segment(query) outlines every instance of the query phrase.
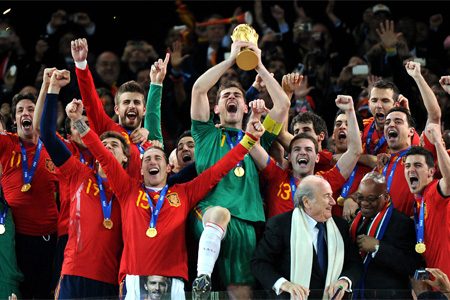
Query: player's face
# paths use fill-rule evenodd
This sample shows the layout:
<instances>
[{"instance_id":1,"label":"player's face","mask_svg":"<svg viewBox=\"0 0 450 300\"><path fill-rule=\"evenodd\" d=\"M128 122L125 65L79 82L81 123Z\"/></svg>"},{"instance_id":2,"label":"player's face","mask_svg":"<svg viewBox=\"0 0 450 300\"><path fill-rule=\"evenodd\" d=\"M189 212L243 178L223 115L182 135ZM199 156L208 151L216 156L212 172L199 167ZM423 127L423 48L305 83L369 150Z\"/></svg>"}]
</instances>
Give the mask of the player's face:
<instances>
[{"instance_id":1,"label":"player's face","mask_svg":"<svg viewBox=\"0 0 450 300\"><path fill-rule=\"evenodd\" d=\"M293 130L294 136L298 135L302 133L305 133L311 136L319 142L318 137L315 132L312 122L298 122L293 125Z\"/></svg>"},{"instance_id":2,"label":"player's face","mask_svg":"<svg viewBox=\"0 0 450 300\"><path fill-rule=\"evenodd\" d=\"M428 183L432 181L435 170L434 168L429 168L426 162L425 156L421 155L410 155L406 157L404 168L405 177L410 189L411 193L418 195L422 194L426 187Z\"/></svg>"},{"instance_id":3,"label":"player's face","mask_svg":"<svg viewBox=\"0 0 450 300\"><path fill-rule=\"evenodd\" d=\"M189 136L186 136L181 139L178 144L177 149L177 158L180 168L182 168L187 165L194 161L195 161L195 143L193 138Z\"/></svg>"},{"instance_id":4,"label":"player's face","mask_svg":"<svg viewBox=\"0 0 450 300\"><path fill-rule=\"evenodd\" d=\"M15 123L17 126L17 131L19 136L24 138L31 139L34 133L33 122L35 108L35 104L31 101L25 99L18 102L16 106Z\"/></svg>"},{"instance_id":5,"label":"player's face","mask_svg":"<svg viewBox=\"0 0 450 300\"><path fill-rule=\"evenodd\" d=\"M119 118L119 123L129 130L133 130L139 127L141 124L143 116L145 115L146 109L144 105L144 97L141 93L133 92L126 92L121 94L119 100L119 105L115 106L115 111Z\"/></svg>"},{"instance_id":6,"label":"player's face","mask_svg":"<svg viewBox=\"0 0 450 300\"><path fill-rule=\"evenodd\" d=\"M122 142L119 139L111 137L110 137L103 139L102 142L106 149L112 153L119 162L122 165L127 162L128 159L124 153L123 148Z\"/></svg>"},{"instance_id":7,"label":"player's face","mask_svg":"<svg viewBox=\"0 0 450 300\"><path fill-rule=\"evenodd\" d=\"M216 114L219 114L220 120L222 125L227 126L235 127L235 126L239 127L242 125L243 115L248 112L248 108L245 102L243 93L237 88L233 87L222 90L219 99L218 105L215 106L214 110Z\"/></svg>"},{"instance_id":8,"label":"player's face","mask_svg":"<svg viewBox=\"0 0 450 300\"><path fill-rule=\"evenodd\" d=\"M295 175L300 177L304 177L313 174L315 165L319 161L319 157L315 150L315 145L311 140L305 139L300 139L295 141L292 147L291 153L289 155L289 159L292 165Z\"/></svg>"},{"instance_id":9,"label":"player's face","mask_svg":"<svg viewBox=\"0 0 450 300\"><path fill-rule=\"evenodd\" d=\"M369 108L371 112L374 117L375 123L378 130L383 130L385 125L385 118L388 111L394 107L394 91L391 89L387 89L373 88L370 93Z\"/></svg>"},{"instance_id":10,"label":"player's face","mask_svg":"<svg viewBox=\"0 0 450 300\"><path fill-rule=\"evenodd\" d=\"M361 182L356 193L355 194L355 198L360 208L362 216L370 218L374 217L375 215L383 209L387 200L387 195L386 190L383 189L383 185L378 184L370 180L366 180Z\"/></svg>"},{"instance_id":11,"label":"player's face","mask_svg":"<svg viewBox=\"0 0 450 300\"><path fill-rule=\"evenodd\" d=\"M144 182L146 186L151 187L164 187L167 181L167 175L170 173L171 167L167 164L164 152L159 149L154 148L149 150L145 151L144 156L142 160L142 167L141 172L144 178Z\"/></svg>"},{"instance_id":12,"label":"player's face","mask_svg":"<svg viewBox=\"0 0 450 300\"><path fill-rule=\"evenodd\" d=\"M317 182L316 192L314 201L308 201L308 205L305 210L309 216L311 216L315 221L320 222L325 222L332 217L332 206L336 204L336 202L332 196L333 192L329 183L323 180L319 181L321 182Z\"/></svg>"},{"instance_id":13,"label":"player's face","mask_svg":"<svg viewBox=\"0 0 450 300\"><path fill-rule=\"evenodd\" d=\"M333 133L333 138L335 141L335 152L339 154L339 153L343 153L347 151L347 145L348 125L347 118L346 114L340 114L336 119L334 128Z\"/></svg>"},{"instance_id":14,"label":"player's face","mask_svg":"<svg viewBox=\"0 0 450 300\"><path fill-rule=\"evenodd\" d=\"M407 148L411 145L411 138L414 133L414 128L410 128L408 123L407 116L404 112L395 111L386 116L386 118L384 130L384 134L386 138L387 143L391 151L397 152L403 150Z\"/></svg>"},{"instance_id":15,"label":"player's face","mask_svg":"<svg viewBox=\"0 0 450 300\"><path fill-rule=\"evenodd\" d=\"M152 300L159 300L163 298L164 294L168 292L168 288L167 283L164 276L148 276L148 281L144 284L144 288L147 290L149 298Z\"/></svg>"},{"instance_id":16,"label":"player's face","mask_svg":"<svg viewBox=\"0 0 450 300\"><path fill-rule=\"evenodd\" d=\"M78 145L82 146L83 148L87 148L82 139L81 138L80 134L76 127L74 125L72 121L71 122L71 134L69 134L67 135L69 139L76 143ZM89 121L87 117L88 116L82 116L83 119L88 126L89 126Z\"/></svg>"}]
</instances>

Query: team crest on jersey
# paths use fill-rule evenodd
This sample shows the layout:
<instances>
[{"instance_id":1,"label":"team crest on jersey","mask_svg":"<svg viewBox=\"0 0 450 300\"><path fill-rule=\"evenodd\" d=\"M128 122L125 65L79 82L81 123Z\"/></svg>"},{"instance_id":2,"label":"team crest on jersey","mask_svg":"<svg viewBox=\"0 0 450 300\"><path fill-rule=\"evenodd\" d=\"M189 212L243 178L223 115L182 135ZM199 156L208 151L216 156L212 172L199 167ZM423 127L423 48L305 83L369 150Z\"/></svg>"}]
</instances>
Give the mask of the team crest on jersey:
<instances>
[{"instance_id":1,"label":"team crest on jersey","mask_svg":"<svg viewBox=\"0 0 450 300\"><path fill-rule=\"evenodd\" d=\"M130 138L127 132L123 131L121 133L125 138L127 142L127 144L130 144Z\"/></svg>"},{"instance_id":2,"label":"team crest on jersey","mask_svg":"<svg viewBox=\"0 0 450 300\"><path fill-rule=\"evenodd\" d=\"M178 207L181 205L180 200L177 193L171 193L166 196L171 206Z\"/></svg>"},{"instance_id":3,"label":"team crest on jersey","mask_svg":"<svg viewBox=\"0 0 450 300\"><path fill-rule=\"evenodd\" d=\"M427 205L428 204L424 203L424 219L427 219L427 214L428 216L427 211Z\"/></svg>"},{"instance_id":4,"label":"team crest on jersey","mask_svg":"<svg viewBox=\"0 0 450 300\"><path fill-rule=\"evenodd\" d=\"M55 173L55 166L53 162L50 158L46 158L45 163L45 167L49 172L54 173Z\"/></svg>"}]
</instances>

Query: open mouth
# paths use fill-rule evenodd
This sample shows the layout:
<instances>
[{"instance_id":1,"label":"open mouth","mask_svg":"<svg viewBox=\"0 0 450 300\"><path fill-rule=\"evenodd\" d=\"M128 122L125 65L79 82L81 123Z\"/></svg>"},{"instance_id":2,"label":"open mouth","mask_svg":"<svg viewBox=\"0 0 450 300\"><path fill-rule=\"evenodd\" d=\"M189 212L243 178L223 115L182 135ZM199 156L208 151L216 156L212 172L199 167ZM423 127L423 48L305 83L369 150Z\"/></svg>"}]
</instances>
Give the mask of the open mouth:
<instances>
[{"instance_id":1,"label":"open mouth","mask_svg":"<svg viewBox=\"0 0 450 300\"><path fill-rule=\"evenodd\" d=\"M137 115L135 111L131 111L127 113L126 116L129 120L134 121L135 119L136 121Z\"/></svg>"},{"instance_id":2,"label":"open mouth","mask_svg":"<svg viewBox=\"0 0 450 300\"><path fill-rule=\"evenodd\" d=\"M388 132L388 136L391 140L391 138L396 138L398 137L398 133L397 132L393 130L389 130Z\"/></svg>"},{"instance_id":3,"label":"open mouth","mask_svg":"<svg viewBox=\"0 0 450 300\"><path fill-rule=\"evenodd\" d=\"M233 102L230 102L227 106L227 112L232 113L236 113L237 111L237 104Z\"/></svg>"},{"instance_id":4,"label":"open mouth","mask_svg":"<svg viewBox=\"0 0 450 300\"><path fill-rule=\"evenodd\" d=\"M307 159L303 158L301 158L297 160L297 163L301 166L306 166L308 162Z\"/></svg>"},{"instance_id":5,"label":"open mouth","mask_svg":"<svg viewBox=\"0 0 450 300\"><path fill-rule=\"evenodd\" d=\"M157 175L159 172L160 171L156 168L152 168L152 170L151 168L149 172L150 174L151 175Z\"/></svg>"},{"instance_id":6,"label":"open mouth","mask_svg":"<svg viewBox=\"0 0 450 300\"><path fill-rule=\"evenodd\" d=\"M382 113L377 113L376 112L375 117L378 123L384 123L385 121L385 115Z\"/></svg>"},{"instance_id":7,"label":"open mouth","mask_svg":"<svg viewBox=\"0 0 450 300\"><path fill-rule=\"evenodd\" d=\"M32 121L28 119L24 119L26 120L22 120L22 127L25 129L30 129L32 125Z\"/></svg>"},{"instance_id":8,"label":"open mouth","mask_svg":"<svg viewBox=\"0 0 450 300\"><path fill-rule=\"evenodd\" d=\"M342 133L339 133L338 138L339 141L345 141L346 139L346 134L344 132L340 132Z\"/></svg>"},{"instance_id":9,"label":"open mouth","mask_svg":"<svg viewBox=\"0 0 450 300\"><path fill-rule=\"evenodd\" d=\"M410 184L411 188L416 189L419 185L419 179L414 175L410 175Z\"/></svg>"},{"instance_id":10,"label":"open mouth","mask_svg":"<svg viewBox=\"0 0 450 300\"><path fill-rule=\"evenodd\" d=\"M187 153L188 154L184 154L182 157L183 162L187 162L192 160L192 159L191 155Z\"/></svg>"}]
</instances>

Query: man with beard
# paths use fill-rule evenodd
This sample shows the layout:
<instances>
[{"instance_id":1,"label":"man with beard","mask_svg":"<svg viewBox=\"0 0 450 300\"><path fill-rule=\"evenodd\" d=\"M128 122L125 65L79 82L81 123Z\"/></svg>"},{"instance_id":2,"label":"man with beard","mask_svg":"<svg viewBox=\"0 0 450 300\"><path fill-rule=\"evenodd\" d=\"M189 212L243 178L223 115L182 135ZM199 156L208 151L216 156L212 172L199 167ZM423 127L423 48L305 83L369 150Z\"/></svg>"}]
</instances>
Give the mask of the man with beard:
<instances>
[{"instance_id":1,"label":"man with beard","mask_svg":"<svg viewBox=\"0 0 450 300\"><path fill-rule=\"evenodd\" d=\"M237 298L251 298L251 288L256 282L249 268L249 262L256 244L255 223L265 221L258 181L257 170L251 158L247 155L243 161L239 162L234 170L225 176L217 186L195 209L190 219L193 232L196 237L200 237L197 273L197 278L193 284L193 293L198 299L207 297L211 289L210 276L220 252L219 265L220 277L230 294ZM192 133L195 143L196 170L199 174L215 163L239 142L243 135L243 115L249 111L245 101L245 91L239 83L230 81L221 86L218 91L214 111L220 118L220 128L215 127L209 105L207 93L227 70L235 64L237 55L244 48L252 50L257 56L258 61L255 69L265 84L274 104L272 109L264 121L266 132L261 139L261 144L266 150L278 134L289 108L290 101L280 86L261 62L261 50L253 43L236 40L232 45L230 55L227 59L211 68L199 77L195 83L192 92L191 116L192 120Z\"/></svg>"},{"instance_id":2,"label":"man with beard","mask_svg":"<svg viewBox=\"0 0 450 300\"><path fill-rule=\"evenodd\" d=\"M115 131L121 133L127 140L130 144L131 150L131 155L130 162L127 173L136 178L141 178L140 168L141 162L140 158L145 149L151 145L147 141L148 132L145 134L140 133L142 120L146 112L146 108L144 104L144 92L139 84L134 81L129 81L123 84L119 87L115 96L115 112L119 117L119 124L115 123L104 111L102 104L95 89L94 82L87 64L88 47L86 39L78 39L72 42L72 53L76 66L76 72L82 98L92 129L99 135L106 131Z\"/></svg>"},{"instance_id":3,"label":"man with beard","mask_svg":"<svg viewBox=\"0 0 450 300\"><path fill-rule=\"evenodd\" d=\"M57 187L57 179L55 175L55 167L42 143L39 139L39 133L33 125L36 97L32 94L17 94L13 99L12 105L17 127L17 134L0 132L0 162L3 167L3 175L1 181L5 197L7 201L16 226L16 245L17 263L26 278L20 288L23 298L27 299L36 298L51 299L51 274L57 236L58 211L54 194Z\"/></svg>"},{"instance_id":4,"label":"man with beard","mask_svg":"<svg viewBox=\"0 0 450 300\"><path fill-rule=\"evenodd\" d=\"M147 295L141 299L148 300L155 300L170 299L171 279L163 276L144 276L145 279L144 284L144 288L147 292Z\"/></svg>"}]
</instances>

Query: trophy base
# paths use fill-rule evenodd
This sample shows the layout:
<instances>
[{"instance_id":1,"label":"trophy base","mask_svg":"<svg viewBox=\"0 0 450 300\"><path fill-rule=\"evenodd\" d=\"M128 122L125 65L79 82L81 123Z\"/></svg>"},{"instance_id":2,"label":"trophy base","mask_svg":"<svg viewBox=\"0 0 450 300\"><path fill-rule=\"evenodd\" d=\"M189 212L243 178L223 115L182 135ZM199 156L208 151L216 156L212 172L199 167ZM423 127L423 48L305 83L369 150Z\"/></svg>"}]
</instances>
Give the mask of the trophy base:
<instances>
[{"instance_id":1,"label":"trophy base","mask_svg":"<svg viewBox=\"0 0 450 300\"><path fill-rule=\"evenodd\" d=\"M243 49L236 57L236 62L239 68L245 71L248 71L253 69L257 66L258 62L258 58L256 54L256 53L249 49Z\"/></svg>"}]
</instances>

